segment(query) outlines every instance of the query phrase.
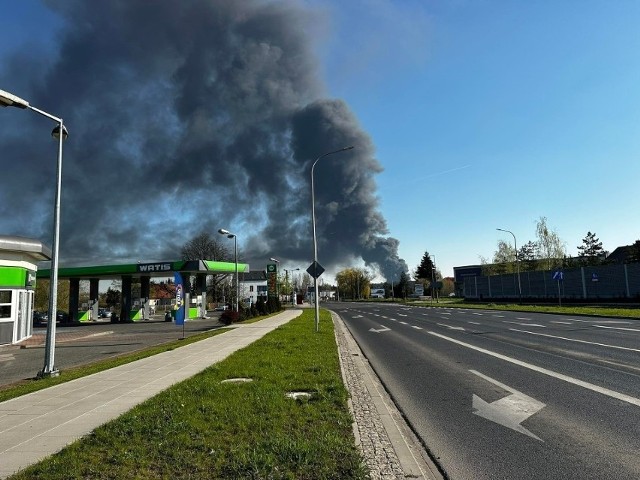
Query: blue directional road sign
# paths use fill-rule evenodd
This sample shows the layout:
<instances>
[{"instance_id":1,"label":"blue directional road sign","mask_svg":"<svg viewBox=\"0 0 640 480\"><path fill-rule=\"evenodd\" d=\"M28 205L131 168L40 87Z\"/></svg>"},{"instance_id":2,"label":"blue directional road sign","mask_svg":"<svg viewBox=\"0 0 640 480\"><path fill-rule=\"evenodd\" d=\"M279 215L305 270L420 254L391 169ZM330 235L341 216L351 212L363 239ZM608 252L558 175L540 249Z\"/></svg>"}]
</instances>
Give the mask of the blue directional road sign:
<instances>
[{"instance_id":1,"label":"blue directional road sign","mask_svg":"<svg viewBox=\"0 0 640 480\"><path fill-rule=\"evenodd\" d=\"M561 271L557 271L555 273L554 271L552 278L554 279L552 280L562 281L563 279L563 272Z\"/></svg>"}]
</instances>

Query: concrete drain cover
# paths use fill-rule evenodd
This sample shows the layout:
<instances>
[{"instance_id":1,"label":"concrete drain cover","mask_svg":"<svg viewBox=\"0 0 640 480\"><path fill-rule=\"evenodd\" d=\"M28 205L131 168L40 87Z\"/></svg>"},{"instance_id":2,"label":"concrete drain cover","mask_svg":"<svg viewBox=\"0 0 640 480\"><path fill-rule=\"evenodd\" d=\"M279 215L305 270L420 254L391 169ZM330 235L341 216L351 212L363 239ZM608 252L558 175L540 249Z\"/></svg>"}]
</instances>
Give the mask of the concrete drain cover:
<instances>
[{"instance_id":1,"label":"concrete drain cover","mask_svg":"<svg viewBox=\"0 0 640 480\"><path fill-rule=\"evenodd\" d=\"M309 399L312 395L312 393L308 392L289 392L284 395L288 398L295 399Z\"/></svg>"},{"instance_id":2,"label":"concrete drain cover","mask_svg":"<svg viewBox=\"0 0 640 480\"><path fill-rule=\"evenodd\" d=\"M250 378L230 378L232 379L227 379L220 382L222 383L248 383L254 381Z\"/></svg>"}]
</instances>

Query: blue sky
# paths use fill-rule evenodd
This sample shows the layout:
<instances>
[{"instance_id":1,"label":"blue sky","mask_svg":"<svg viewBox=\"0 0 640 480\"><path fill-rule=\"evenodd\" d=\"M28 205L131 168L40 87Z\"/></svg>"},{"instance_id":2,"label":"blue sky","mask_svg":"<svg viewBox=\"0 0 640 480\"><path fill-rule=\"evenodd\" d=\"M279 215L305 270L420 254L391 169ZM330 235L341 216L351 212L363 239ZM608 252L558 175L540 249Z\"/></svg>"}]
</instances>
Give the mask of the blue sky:
<instances>
[{"instance_id":1,"label":"blue sky","mask_svg":"<svg viewBox=\"0 0 640 480\"><path fill-rule=\"evenodd\" d=\"M372 140L384 171L376 177L382 212L388 222L389 234L400 241L399 253L413 271L427 249L444 275L452 275L454 266L479 263L479 256L491 258L498 240L513 241L510 235L494 230L498 227L515 232L519 246L535 238L535 222L543 215L566 244L567 253L573 255L587 231L595 232L607 251L640 239L638 190L640 138L640 1L468 1L306 0L319 22L308 33L314 36L327 96L344 99ZM0 34L0 55L26 42L50 42L56 28L56 18L36 0L0 0L4 12L10 12Z\"/></svg>"},{"instance_id":2,"label":"blue sky","mask_svg":"<svg viewBox=\"0 0 640 480\"><path fill-rule=\"evenodd\" d=\"M567 253L574 256L588 230L597 234L607 251L640 239L638 224L638 193L640 137L640 3L631 1L609 2L546 1L526 2L504 1L405 1L401 2L357 1L332 4L330 17L338 33L321 51L330 93L346 99L376 144L378 157L386 170L378 176L379 192L391 234L400 240L399 252L413 271L425 250L434 255L443 274L451 275L453 266L479 263L479 255L491 258L498 240L513 241L511 235L497 231L496 227L513 231L520 245L535 238L535 222L543 215L566 244ZM360 49L349 49L350 44L365 45L370 41L383 43L380 55L372 54L359 62Z\"/></svg>"}]
</instances>

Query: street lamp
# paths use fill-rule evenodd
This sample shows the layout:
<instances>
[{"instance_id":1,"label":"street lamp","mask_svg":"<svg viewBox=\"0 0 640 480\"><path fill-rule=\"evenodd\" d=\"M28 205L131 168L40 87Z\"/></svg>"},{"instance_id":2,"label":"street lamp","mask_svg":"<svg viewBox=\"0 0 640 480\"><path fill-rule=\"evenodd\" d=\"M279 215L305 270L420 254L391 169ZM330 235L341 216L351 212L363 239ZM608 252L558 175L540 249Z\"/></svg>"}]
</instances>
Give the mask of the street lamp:
<instances>
[{"instance_id":1,"label":"street lamp","mask_svg":"<svg viewBox=\"0 0 640 480\"><path fill-rule=\"evenodd\" d=\"M315 204L314 181L314 170L315 166L320 159L327 156L349 150L353 149L353 146L349 146L320 155L312 164L311 173L312 208L312 221L313 233L314 255L314 266L317 266L317 244L315 218ZM314 270L314 292L315 314L315 331L318 332L319 328L319 319L318 288L317 275Z\"/></svg>"},{"instance_id":2,"label":"street lamp","mask_svg":"<svg viewBox=\"0 0 640 480\"><path fill-rule=\"evenodd\" d=\"M56 117L32 106L27 101L8 92L0 90L0 106L4 107L11 106L23 109L29 109L58 123L52 132L52 136L58 140L58 149L54 219L52 246L49 310L49 320L47 324L44 365L42 371L38 372L38 377L58 376L59 372L54 365L57 307L58 273L59 241L61 188L62 162L62 152L63 142L68 136L68 132L61 118Z\"/></svg>"},{"instance_id":3,"label":"street lamp","mask_svg":"<svg viewBox=\"0 0 640 480\"><path fill-rule=\"evenodd\" d=\"M278 273L276 270L276 293L278 300L279 302L280 300L279 294L278 277ZM279 265L280 261L275 258L271 257L270 258L269 260L274 262Z\"/></svg>"},{"instance_id":4,"label":"street lamp","mask_svg":"<svg viewBox=\"0 0 640 480\"><path fill-rule=\"evenodd\" d=\"M234 239L235 261L235 273L236 289L235 308L235 312L239 312L238 304L239 296L239 292L238 269L238 261L237 238L237 234L232 233L225 229L218 229L218 233Z\"/></svg>"},{"instance_id":5,"label":"street lamp","mask_svg":"<svg viewBox=\"0 0 640 480\"><path fill-rule=\"evenodd\" d=\"M504 232L509 233L513 236L514 240L515 262L516 262L517 274L518 284L519 302L522 303L521 278L520 280L520 269L518 260L517 243L516 238L513 232L504 229L498 228L496 228L496 230Z\"/></svg>"}]
</instances>

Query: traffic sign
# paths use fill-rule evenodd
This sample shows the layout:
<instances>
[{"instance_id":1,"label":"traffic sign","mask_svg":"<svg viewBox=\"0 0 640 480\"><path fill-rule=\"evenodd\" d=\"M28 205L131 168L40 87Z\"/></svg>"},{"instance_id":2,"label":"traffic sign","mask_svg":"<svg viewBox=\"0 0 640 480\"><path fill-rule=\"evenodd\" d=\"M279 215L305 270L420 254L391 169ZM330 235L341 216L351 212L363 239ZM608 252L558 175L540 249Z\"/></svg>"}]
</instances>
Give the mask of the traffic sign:
<instances>
[{"instance_id":1,"label":"traffic sign","mask_svg":"<svg viewBox=\"0 0 640 480\"><path fill-rule=\"evenodd\" d=\"M591 281L594 282L598 282L599 280L598 274L596 273L592 273L592 276Z\"/></svg>"},{"instance_id":2,"label":"traffic sign","mask_svg":"<svg viewBox=\"0 0 640 480\"><path fill-rule=\"evenodd\" d=\"M316 279L323 274L322 273L326 270L316 261L314 261L306 270L308 274L315 279Z\"/></svg>"},{"instance_id":3,"label":"traffic sign","mask_svg":"<svg viewBox=\"0 0 640 480\"><path fill-rule=\"evenodd\" d=\"M563 279L563 272L561 271L556 271L555 273L554 271L552 278L553 280L562 281Z\"/></svg>"}]
</instances>

